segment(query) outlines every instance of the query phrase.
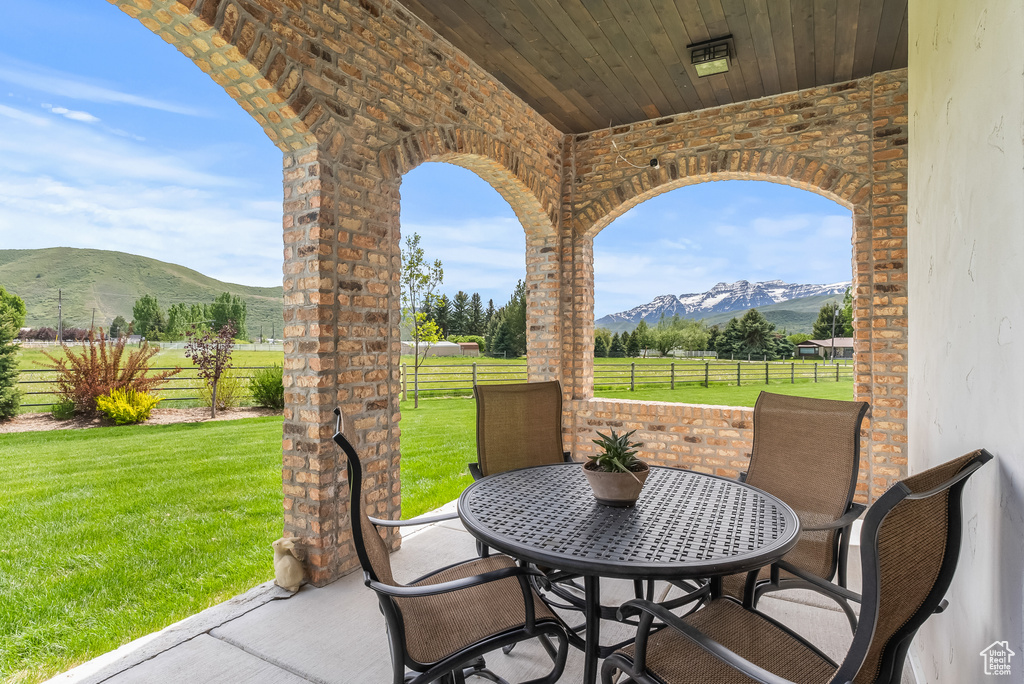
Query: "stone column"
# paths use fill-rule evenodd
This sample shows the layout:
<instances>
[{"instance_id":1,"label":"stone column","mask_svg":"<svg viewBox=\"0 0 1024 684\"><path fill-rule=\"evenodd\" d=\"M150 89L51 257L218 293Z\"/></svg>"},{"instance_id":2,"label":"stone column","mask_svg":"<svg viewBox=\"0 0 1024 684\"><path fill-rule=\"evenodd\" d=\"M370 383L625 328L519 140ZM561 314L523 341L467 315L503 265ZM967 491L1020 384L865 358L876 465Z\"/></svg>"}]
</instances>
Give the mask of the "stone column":
<instances>
[{"instance_id":1,"label":"stone column","mask_svg":"<svg viewBox=\"0 0 1024 684\"><path fill-rule=\"evenodd\" d=\"M285 403L283 484L286 534L300 537L307 554L307 575L314 584L322 585L353 569L358 564L352 547L344 457L332 440L335 406L345 414L345 433L363 459L366 499L370 515L386 518L396 517L400 507L398 468L399 332L398 180L382 181L355 164L335 162L321 149L315 147L285 155ZM390 540L396 549L399 540L395 534Z\"/></svg>"},{"instance_id":2,"label":"stone column","mask_svg":"<svg viewBox=\"0 0 1024 684\"><path fill-rule=\"evenodd\" d=\"M527 234L526 251L527 340L528 354L528 380L534 382L561 380L560 289L560 253L557 236L533 237Z\"/></svg>"}]
</instances>

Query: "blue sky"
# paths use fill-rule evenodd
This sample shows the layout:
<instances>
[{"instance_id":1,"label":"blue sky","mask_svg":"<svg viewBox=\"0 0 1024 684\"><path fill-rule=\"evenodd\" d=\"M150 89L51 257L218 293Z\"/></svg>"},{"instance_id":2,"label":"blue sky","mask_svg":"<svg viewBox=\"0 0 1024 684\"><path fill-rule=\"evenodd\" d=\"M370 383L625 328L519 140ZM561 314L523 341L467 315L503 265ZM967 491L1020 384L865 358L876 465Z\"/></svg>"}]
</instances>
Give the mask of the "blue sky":
<instances>
[{"instance_id":1,"label":"blue sky","mask_svg":"<svg viewBox=\"0 0 1024 684\"><path fill-rule=\"evenodd\" d=\"M26 3L8 3L0 30L0 245L1 249L64 246L119 250L178 263L225 281L256 285L281 284L281 155L256 123L210 79L172 47L108 3L77 0L36 0ZM595 239L595 308L597 316L629 308L661 294L702 292L720 281L782 279L790 282L821 283L849 280L851 220L848 210L812 193L764 182L723 181L681 188L645 202L619 218ZM425 164L402 179L402 233L420 232L428 256L445 262L444 292L477 291L500 306L524 271L524 235L510 207L493 189L469 171L446 164Z\"/></svg>"}]
</instances>

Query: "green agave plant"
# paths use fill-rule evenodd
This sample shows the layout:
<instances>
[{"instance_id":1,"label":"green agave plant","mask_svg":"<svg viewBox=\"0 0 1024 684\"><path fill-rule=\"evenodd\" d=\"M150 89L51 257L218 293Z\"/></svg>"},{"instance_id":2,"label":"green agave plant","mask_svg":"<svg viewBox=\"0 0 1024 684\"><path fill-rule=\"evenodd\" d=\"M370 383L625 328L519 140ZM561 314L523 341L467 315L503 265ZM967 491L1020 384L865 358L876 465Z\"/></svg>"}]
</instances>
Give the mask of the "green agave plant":
<instances>
[{"instance_id":1,"label":"green agave plant","mask_svg":"<svg viewBox=\"0 0 1024 684\"><path fill-rule=\"evenodd\" d=\"M620 435L611 429L611 435L597 432L599 439L591 440L602 449L599 453L588 457L598 469L605 472L620 472L632 474L633 470L640 470L643 463L636 456L641 443L629 441L635 430Z\"/></svg>"}]
</instances>

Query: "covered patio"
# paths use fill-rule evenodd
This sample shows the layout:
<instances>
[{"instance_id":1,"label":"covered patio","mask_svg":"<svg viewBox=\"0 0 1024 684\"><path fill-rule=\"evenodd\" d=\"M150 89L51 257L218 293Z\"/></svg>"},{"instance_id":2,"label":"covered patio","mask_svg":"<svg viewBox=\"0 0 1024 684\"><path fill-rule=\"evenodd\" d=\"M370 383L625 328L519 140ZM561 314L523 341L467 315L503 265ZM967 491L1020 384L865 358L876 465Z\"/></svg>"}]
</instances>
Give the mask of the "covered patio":
<instances>
[{"instance_id":1,"label":"covered patio","mask_svg":"<svg viewBox=\"0 0 1024 684\"><path fill-rule=\"evenodd\" d=\"M493 185L514 208L526 234L529 378L562 382L566 449L583 458L595 431L620 426L636 429L647 461L732 477L745 468L753 428L750 409L593 399L593 240L615 217L645 199L683 185L726 178L772 180L817 192L849 207L853 214L855 398L870 403L858 487L859 499L871 502L900 478L979 446L992 450L999 462L967 489L965 547L948 614L929 621L915 643L920 681L974 681L981 670L977 653L997 639L1024 648L1022 432L1024 363L1012 330L1022 310L1019 258L1024 251L1024 57L1022 4L965 0L844 2L539 2L528 0L313 1L304 0L110 0L190 58L253 115L284 154L285 423L283 444L284 533L302 538L311 583L322 587L354 570L344 463L331 443L331 409L340 405L370 477L368 503L380 519L400 516L400 188L402 175L425 161L445 161L469 168ZM700 78L688 45L711 39L726 41L733 56L729 72Z\"/></svg>"},{"instance_id":2,"label":"covered patio","mask_svg":"<svg viewBox=\"0 0 1024 684\"><path fill-rule=\"evenodd\" d=\"M391 670L383 622L374 593L363 585L361 573L352 573L322 588L307 586L294 596L269 583L107 655L50 680L54 684L175 684L179 682L260 683L389 682ZM845 617L834 603L806 590L764 598L758 608L780 621L812 636L815 644L834 659L841 660L849 648L852 636ZM425 526L406 536L393 561L398 577L408 579L430 571L455 559L475 557L474 540L457 520ZM493 653L487 657L488 668L512 682L545 675L552 663L535 640L517 646L511 654ZM583 654L572 648L562 682L581 681L583 672ZM620 581L607 588L608 603L615 604L632 597L631 583ZM632 627L610 625L604 636L613 641L631 636ZM859 570L852 570L850 587L859 590ZM904 671L903 684L915 684L909 667Z\"/></svg>"}]
</instances>

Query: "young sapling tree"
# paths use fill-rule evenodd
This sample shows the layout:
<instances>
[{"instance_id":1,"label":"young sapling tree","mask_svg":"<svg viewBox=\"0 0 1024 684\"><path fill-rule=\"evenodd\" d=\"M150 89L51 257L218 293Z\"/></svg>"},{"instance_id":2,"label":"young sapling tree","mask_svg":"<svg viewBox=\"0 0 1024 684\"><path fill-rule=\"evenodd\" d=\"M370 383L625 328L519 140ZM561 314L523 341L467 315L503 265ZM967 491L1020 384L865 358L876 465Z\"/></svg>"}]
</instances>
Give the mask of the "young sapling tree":
<instances>
[{"instance_id":1,"label":"young sapling tree","mask_svg":"<svg viewBox=\"0 0 1024 684\"><path fill-rule=\"evenodd\" d=\"M211 418L216 418L217 396L217 384L226 371L231 368L231 357L236 329L233 322L229 321L215 334L208 330L201 330L194 324L188 329L185 356L190 359L198 369L198 376L207 382L211 389Z\"/></svg>"}]
</instances>

